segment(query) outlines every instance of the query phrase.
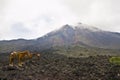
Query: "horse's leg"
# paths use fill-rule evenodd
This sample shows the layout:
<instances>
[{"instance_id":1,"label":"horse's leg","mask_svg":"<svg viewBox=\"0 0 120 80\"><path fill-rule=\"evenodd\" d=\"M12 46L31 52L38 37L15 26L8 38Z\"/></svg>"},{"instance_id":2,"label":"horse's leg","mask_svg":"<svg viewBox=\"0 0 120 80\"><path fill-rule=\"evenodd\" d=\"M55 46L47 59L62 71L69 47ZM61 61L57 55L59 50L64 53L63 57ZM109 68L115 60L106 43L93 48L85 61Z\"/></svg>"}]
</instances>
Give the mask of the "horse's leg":
<instances>
[{"instance_id":1,"label":"horse's leg","mask_svg":"<svg viewBox=\"0 0 120 80\"><path fill-rule=\"evenodd\" d=\"M23 55L21 55L21 64L24 64L25 58L25 56Z\"/></svg>"},{"instance_id":2,"label":"horse's leg","mask_svg":"<svg viewBox=\"0 0 120 80\"><path fill-rule=\"evenodd\" d=\"M19 59L18 65L21 66L22 66L21 57L22 56L18 56L18 61Z\"/></svg>"},{"instance_id":3,"label":"horse's leg","mask_svg":"<svg viewBox=\"0 0 120 80\"><path fill-rule=\"evenodd\" d=\"M9 65L12 66L13 66L14 57L10 55L9 61Z\"/></svg>"}]
</instances>

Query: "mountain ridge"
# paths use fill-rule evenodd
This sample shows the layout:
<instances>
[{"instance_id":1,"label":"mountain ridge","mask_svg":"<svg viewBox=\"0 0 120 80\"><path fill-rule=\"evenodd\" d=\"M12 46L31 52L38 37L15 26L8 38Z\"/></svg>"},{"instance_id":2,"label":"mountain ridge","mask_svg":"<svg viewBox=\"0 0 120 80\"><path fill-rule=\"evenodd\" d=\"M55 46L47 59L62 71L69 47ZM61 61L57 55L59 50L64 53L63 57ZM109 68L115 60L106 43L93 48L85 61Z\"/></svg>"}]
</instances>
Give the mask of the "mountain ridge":
<instances>
[{"instance_id":1,"label":"mountain ridge","mask_svg":"<svg viewBox=\"0 0 120 80\"><path fill-rule=\"evenodd\" d=\"M96 47L101 48L116 49L120 49L120 33L107 31L104 31L95 27L91 26L90 27L87 25L80 23L79 24L74 26L67 24L61 27L61 28L51 32L41 37L35 39L25 40L27 39L22 39L8 40L0 41L0 47L1 51L5 52L16 50L22 50L27 49L31 50L44 49L52 47L61 46L67 46L78 45L84 47Z\"/></svg>"},{"instance_id":2,"label":"mountain ridge","mask_svg":"<svg viewBox=\"0 0 120 80\"><path fill-rule=\"evenodd\" d=\"M66 46L68 44L65 44L66 43L71 44L72 42L72 44L76 43L80 42L89 46L96 47L105 48L109 48L113 46L117 48L118 47L120 48L120 46L116 46L117 45L120 43L120 37L119 33L110 32L108 31L104 31L94 27L88 28L85 26L87 25L79 24L79 26L71 27L73 26L66 24L68 25L65 25L61 28L58 30L54 32L49 33L43 37L48 36L46 37L48 41L50 38L51 37L53 42L56 41L56 37L57 39L60 38L59 40L62 41L61 44L64 43ZM40 40L40 38L37 39Z\"/></svg>"}]
</instances>

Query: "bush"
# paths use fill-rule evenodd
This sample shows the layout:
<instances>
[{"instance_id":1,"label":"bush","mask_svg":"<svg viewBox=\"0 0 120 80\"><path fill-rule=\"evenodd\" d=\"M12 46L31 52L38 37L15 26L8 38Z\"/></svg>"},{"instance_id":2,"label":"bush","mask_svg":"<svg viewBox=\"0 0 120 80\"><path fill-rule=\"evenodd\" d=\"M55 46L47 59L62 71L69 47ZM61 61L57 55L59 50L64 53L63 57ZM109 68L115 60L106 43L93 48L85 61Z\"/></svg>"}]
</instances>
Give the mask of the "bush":
<instances>
[{"instance_id":1,"label":"bush","mask_svg":"<svg viewBox=\"0 0 120 80\"><path fill-rule=\"evenodd\" d=\"M120 56L118 57L111 57L109 60L109 62L115 64L120 65Z\"/></svg>"}]
</instances>

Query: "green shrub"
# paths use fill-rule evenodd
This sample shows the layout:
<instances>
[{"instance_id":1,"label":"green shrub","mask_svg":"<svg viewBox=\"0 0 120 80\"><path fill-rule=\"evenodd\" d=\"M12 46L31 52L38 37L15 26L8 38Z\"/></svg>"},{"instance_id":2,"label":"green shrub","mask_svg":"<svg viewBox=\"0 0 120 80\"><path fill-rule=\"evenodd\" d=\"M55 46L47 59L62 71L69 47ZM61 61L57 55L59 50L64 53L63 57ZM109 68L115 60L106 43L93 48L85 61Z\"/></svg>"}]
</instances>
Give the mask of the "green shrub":
<instances>
[{"instance_id":1,"label":"green shrub","mask_svg":"<svg viewBox=\"0 0 120 80\"><path fill-rule=\"evenodd\" d=\"M109 60L109 62L115 64L120 65L120 56L118 57L111 57Z\"/></svg>"}]
</instances>

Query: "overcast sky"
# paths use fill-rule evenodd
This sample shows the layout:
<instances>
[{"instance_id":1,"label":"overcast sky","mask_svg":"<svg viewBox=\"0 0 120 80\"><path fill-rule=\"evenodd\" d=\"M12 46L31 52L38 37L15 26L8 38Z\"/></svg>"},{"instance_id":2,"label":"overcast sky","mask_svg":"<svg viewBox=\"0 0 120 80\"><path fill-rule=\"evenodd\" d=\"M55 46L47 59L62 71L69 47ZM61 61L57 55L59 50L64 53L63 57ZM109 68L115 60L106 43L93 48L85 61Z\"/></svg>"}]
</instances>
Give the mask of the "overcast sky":
<instances>
[{"instance_id":1,"label":"overcast sky","mask_svg":"<svg viewBox=\"0 0 120 80\"><path fill-rule=\"evenodd\" d=\"M104 30L112 31L116 32L120 32L120 0L0 0L0 40L6 40L15 39L19 38L32 39L40 37L53 30L60 28L62 25L69 24L73 25L80 22L86 24L97 27Z\"/></svg>"}]
</instances>

